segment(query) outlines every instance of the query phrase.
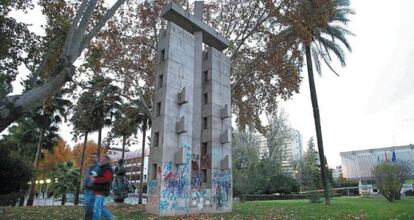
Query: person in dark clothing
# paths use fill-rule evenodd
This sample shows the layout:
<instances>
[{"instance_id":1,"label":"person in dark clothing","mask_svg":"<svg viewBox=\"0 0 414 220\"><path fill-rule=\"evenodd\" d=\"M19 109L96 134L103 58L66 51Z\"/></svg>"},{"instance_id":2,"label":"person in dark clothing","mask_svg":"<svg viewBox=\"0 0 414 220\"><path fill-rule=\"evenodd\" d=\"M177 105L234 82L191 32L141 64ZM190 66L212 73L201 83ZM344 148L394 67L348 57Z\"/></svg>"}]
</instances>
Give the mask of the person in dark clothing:
<instances>
[{"instance_id":1,"label":"person in dark clothing","mask_svg":"<svg viewBox=\"0 0 414 220\"><path fill-rule=\"evenodd\" d=\"M85 177L84 184L85 205L85 220L92 220L93 214L93 209L95 201L95 195L92 189L91 175L92 176L96 176L99 172L99 161L98 154L96 153L91 154L92 164L88 170L87 176Z\"/></svg>"},{"instance_id":2,"label":"person in dark clothing","mask_svg":"<svg viewBox=\"0 0 414 220\"><path fill-rule=\"evenodd\" d=\"M102 154L100 157L100 164L99 171L97 176L92 176L90 177L92 184L93 182L92 188L94 192L95 196L95 200L93 212L93 220L99 220L101 216L109 220L113 220L114 218L111 212L104 206L105 198L109 195L110 191L111 184L113 177L113 172L111 167L109 163L110 159L107 155Z\"/></svg>"}]
</instances>

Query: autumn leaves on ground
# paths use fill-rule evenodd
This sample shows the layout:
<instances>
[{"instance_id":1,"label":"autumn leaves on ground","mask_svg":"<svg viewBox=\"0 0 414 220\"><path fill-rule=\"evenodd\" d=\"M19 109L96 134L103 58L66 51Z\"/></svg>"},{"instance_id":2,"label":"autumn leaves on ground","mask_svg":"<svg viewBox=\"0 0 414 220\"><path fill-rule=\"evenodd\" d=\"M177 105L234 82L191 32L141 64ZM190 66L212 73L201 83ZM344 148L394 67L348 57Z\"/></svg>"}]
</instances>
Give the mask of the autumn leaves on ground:
<instances>
[{"instance_id":1,"label":"autumn leaves on ground","mask_svg":"<svg viewBox=\"0 0 414 220\"><path fill-rule=\"evenodd\" d=\"M219 219L318 219L373 219L377 220L384 219L414 219L414 197L405 197L400 201L389 203L382 197L369 198L353 197L341 197L339 198L334 198L331 205L327 206L323 203L311 203L307 200L262 201L239 203L235 203L233 209L233 213L221 214L206 214L164 218L160 218L144 213L144 206L130 205L125 205L117 206L113 205L109 206L118 219ZM73 207L68 206L64 207L28 207L2 208L0 215L0 219L82 219L83 215L83 211L82 207Z\"/></svg>"}]
</instances>

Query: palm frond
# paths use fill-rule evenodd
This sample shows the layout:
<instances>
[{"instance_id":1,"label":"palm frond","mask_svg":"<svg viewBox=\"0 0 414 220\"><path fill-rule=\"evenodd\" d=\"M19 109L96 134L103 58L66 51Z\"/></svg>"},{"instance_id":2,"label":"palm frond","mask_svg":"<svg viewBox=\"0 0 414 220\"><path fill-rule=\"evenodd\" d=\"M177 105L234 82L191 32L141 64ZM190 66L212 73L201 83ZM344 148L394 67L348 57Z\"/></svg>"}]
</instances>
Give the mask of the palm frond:
<instances>
[{"instance_id":1,"label":"palm frond","mask_svg":"<svg viewBox=\"0 0 414 220\"><path fill-rule=\"evenodd\" d=\"M327 58L326 54L321 54L321 56L324 62L328 67L335 75L339 76L339 75L334 69L331 65L331 60L327 59Z\"/></svg>"},{"instance_id":2,"label":"palm frond","mask_svg":"<svg viewBox=\"0 0 414 220\"><path fill-rule=\"evenodd\" d=\"M323 33L327 34L328 35L332 38L332 42L336 43L335 42L335 39L338 39L351 53L352 49L349 42L346 37L346 35L353 35L353 33L342 27L333 25L331 26L326 27L328 28L323 29Z\"/></svg>"},{"instance_id":3,"label":"palm frond","mask_svg":"<svg viewBox=\"0 0 414 220\"><path fill-rule=\"evenodd\" d=\"M332 52L333 52L339 60L342 66L345 66L346 62L345 61L345 55L343 51L339 45L332 41L322 36L318 36L317 39L322 44L326 47L326 51L329 55L331 51Z\"/></svg>"},{"instance_id":4,"label":"palm frond","mask_svg":"<svg viewBox=\"0 0 414 220\"><path fill-rule=\"evenodd\" d=\"M347 15L354 14L356 13L351 9L347 8L339 8L335 10L334 16L329 19L331 23L332 22L338 22L342 23L346 25L350 20Z\"/></svg>"},{"instance_id":5,"label":"palm frond","mask_svg":"<svg viewBox=\"0 0 414 220\"><path fill-rule=\"evenodd\" d=\"M322 73L321 69L321 65L319 57L320 53L319 52L315 47L311 47L311 52L314 64L315 64L315 68L317 71L320 76Z\"/></svg>"},{"instance_id":6,"label":"palm frond","mask_svg":"<svg viewBox=\"0 0 414 220\"><path fill-rule=\"evenodd\" d=\"M336 7L349 7L350 5L350 0L336 0L335 3Z\"/></svg>"}]
</instances>

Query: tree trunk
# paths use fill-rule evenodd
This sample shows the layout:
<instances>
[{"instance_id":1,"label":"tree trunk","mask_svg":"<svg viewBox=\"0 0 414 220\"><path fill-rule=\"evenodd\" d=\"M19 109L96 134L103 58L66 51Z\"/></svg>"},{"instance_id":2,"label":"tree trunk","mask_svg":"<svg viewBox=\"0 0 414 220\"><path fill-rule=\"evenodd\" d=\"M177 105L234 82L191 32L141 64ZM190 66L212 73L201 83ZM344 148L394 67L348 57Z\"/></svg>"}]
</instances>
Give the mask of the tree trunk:
<instances>
[{"instance_id":1,"label":"tree trunk","mask_svg":"<svg viewBox=\"0 0 414 220\"><path fill-rule=\"evenodd\" d=\"M314 79L311 54L310 45L305 45L306 54L307 66L309 82L311 99L313 110L317 140L317 144L319 156L321 167L321 176L324 189L324 194L326 206L330 204L329 192L329 188L327 180L327 168L324 152L322 134L320 119L319 109L318 105L316 89Z\"/></svg>"},{"instance_id":2,"label":"tree trunk","mask_svg":"<svg viewBox=\"0 0 414 220\"><path fill-rule=\"evenodd\" d=\"M54 95L60 91L62 86L68 81L75 72L74 66L68 63L67 67L58 67L55 73L55 76L41 86L31 89L19 96L8 97L5 101L1 103L0 108L0 132L6 129L9 125L28 112L36 108L41 106L46 100Z\"/></svg>"},{"instance_id":3,"label":"tree trunk","mask_svg":"<svg viewBox=\"0 0 414 220\"><path fill-rule=\"evenodd\" d=\"M79 196L81 183L82 177L83 168L85 155L86 148L88 135L88 132L85 133L85 134L83 150L82 151L82 155L81 160L80 169L77 181L76 191L75 194L74 205L78 205L79 203Z\"/></svg>"},{"instance_id":4,"label":"tree trunk","mask_svg":"<svg viewBox=\"0 0 414 220\"><path fill-rule=\"evenodd\" d=\"M33 173L28 195L29 195L28 200L26 205L28 206L32 206L33 204L35 192L36 182L36 172L37 172L41 154L41 151L43 139L44 134L46 129L42 128L38 143L34 160L33 165Z\"/></svg>"},{"instance_id":5,"label":"tree trunk","mask_svg":"<svg viewBox=\"0 0 414 220\"><path fill-rule=\"evenodd\" d=\"M25 195L25 191L26 190L20 189L19 194L19 206L24 206Z\"/></svg>"},{"instance_id":6,"label":"tree trunk","mask_svg":"<svg viewBox=\"0 0 414 220\"><path fill-rule=\"evenodd\" d=\"M66 36L65 42L63 48L63 52L59 56L63 58L56 67L52 78L42 85L29 90L18 96L10 96L8 97L0 103L0 133L4 130L12 123L37 107L39 107L45 100L59 92L64 84L69 80L70 80L75 72L75 67L73 64L87 46L91 40L102 28L106 23L126 0L117 0L110 9L108 9L91 30L89 30L86 34L87 26L93 14L97 1L83 1L75 16ZM44 68L40 68L35 72L41 72ZM48 59L49 57L44 58Z\"/></svg>"},{"instance_id":7,"label":"tree trunk","mask_svg":"<svg viewBox=\"0 0 414 220\"><path fill-rule=\"evenodd\" d=\"M66 202L66 193L63 193L61 203L62 206L64 206Z\"/></svg>"},{"instance_id":8,"label":"tree trunk","mask_svg":"<svg viewBox=\"0 0 414 220\"><path fill-rule=\"evenodd\" d=\"M123 135L122 151L122 155L121 158L123 162L124 160L124 156L126 141L126 135Z\"/></svg>"},{"instance_id":9,"label":"tree trunk","mask_svg":"<svg viewBox=\"0 0 414 220\"><path fill-rule=\"evenodd\" d=\"M101 142L102 134L102 128L100 128L98 132L98 150L97 148L98 159L100 156L101 148L101 144L102 140Z\"/></svg>"},{"instance_id":10,"label":"tree trunk","mask_svg":"<svg viewBox=\"0 0 414 220\"><path fill-rule=\"evenodd\" d=\"M147 121L145 117L144 119L142 131L142 151L141 158L140 175L140 182L139 197L138 204L142 204L142 200L143 188L144 184L143 183L144 167L145 149L146 132L147 126Z\"/></svg>"}]
</instances>

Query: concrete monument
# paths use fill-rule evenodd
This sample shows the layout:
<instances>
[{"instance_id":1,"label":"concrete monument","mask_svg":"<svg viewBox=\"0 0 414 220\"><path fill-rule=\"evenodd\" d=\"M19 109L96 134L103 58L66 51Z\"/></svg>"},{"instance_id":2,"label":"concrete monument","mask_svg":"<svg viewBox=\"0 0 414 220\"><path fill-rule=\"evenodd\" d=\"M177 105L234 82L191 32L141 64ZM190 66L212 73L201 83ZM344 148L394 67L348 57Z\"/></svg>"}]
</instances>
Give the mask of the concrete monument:
<instances>
[{"instance_id":1,"label":"concrete monument","mask_svg":"<svg viewBox=\"0 0 414 220\"><path fill-rule=\"evenodd\" d=\"M168 216L198 213L215 213L228 212L232 211L231 123L230 62L228 57L220 52L228 47L229 41L212 28L202 21L203 2L195 1L195 16L174 3L169 3L163 8L161 16L168 20L167 29L161 31L158 53L158 63L155 84L154 106L151 139L151 152L149 160L148 200L146 208L147 212L162 216ZM203 52L203 44L206 48Z\"/></svg>"}]
</instances>

